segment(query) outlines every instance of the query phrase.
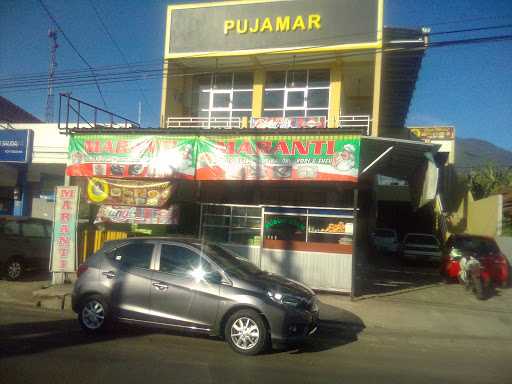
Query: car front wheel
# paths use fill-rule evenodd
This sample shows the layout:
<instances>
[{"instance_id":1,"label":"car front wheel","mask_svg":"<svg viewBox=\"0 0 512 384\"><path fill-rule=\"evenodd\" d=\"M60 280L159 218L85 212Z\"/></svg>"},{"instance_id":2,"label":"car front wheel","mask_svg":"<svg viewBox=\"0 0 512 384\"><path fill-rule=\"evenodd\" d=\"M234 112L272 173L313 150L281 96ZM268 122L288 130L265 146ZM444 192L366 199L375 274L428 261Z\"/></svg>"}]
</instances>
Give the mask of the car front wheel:
<instances>
[{"instance_id":1,"label":"car front wheel","mask_svg":"<svg viewBox=\"0 0 512 384\"><path fill-rule=\"evenodd\" d=\"M22 263L21 260L17 259L18 258L13 258L8 261L5 266L5 270L7 278L12 281L15 281L20 279L23 273L24 268Z\"/></svg>"},{"instance_id":2,"label":"car front wheel","mask_svg":"<svg viewBox=\"0 0 512 384\"><path fill-rule=\"evenodd\" d=\"M255 311L251 310L240 310L233 314L227 321L225 331L225 338L233 350L241 354L248 355L255 355L266 350L270 346L269 333L266 324L262 317Z\"/></svg>"},{"instance_id":3,"label":"car front wheel","mask_svg":"<svg viewBox=\"0 0 512 384\"><path fill-rule=\"evenodd\" d=\"M108 327L110 319L109 307L104 299L98 295L94 295L86 298L82 301L79 312L78 320L82 328L85 332L93 334L100 333Z\"/></svg>"}]
</instances>

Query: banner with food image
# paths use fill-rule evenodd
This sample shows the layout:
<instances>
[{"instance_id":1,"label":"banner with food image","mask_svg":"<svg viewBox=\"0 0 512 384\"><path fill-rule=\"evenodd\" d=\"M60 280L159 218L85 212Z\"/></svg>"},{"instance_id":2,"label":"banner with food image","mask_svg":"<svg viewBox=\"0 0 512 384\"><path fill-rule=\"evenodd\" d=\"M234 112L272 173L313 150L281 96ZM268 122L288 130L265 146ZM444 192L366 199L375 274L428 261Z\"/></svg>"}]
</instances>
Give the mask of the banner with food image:
<instances>
[{"instance_id":1,"label":"banner with food image","mask_svg":"<svg viewBox=\"0 0 512 384\"><path fill-rule=\"evenodd\" d=\"M194 179L196 156L196 137L192 136L136 135L72 135L69 144L69 157L70 163L66 170L68 176L90 176L124 178L159 178Z\"/></svg>"},{"instance_id":2,"label":"banner with food image","mask_svg":"<svg viewBox=\"0 0 512 384\"><path fill-rule=\"evenodd\" d=\"M103 223L126 224L152 224L177 225L179 220L179 211L178 206L173 205L165 209L142 207L130 207L107 205L101 205L94 221L95 224Z\"/></svg>"},{"instance_id":3,"label":"banner with food image","mask_svg":"<svg viewBox=\"0 0 512 384\"><path fill-rule=\"evenodd\" d=\"M280 136L249 136L199 137L197 147L197 159L196 180L307 180L330 181L345 181L356 182L358 177L360 153L360 136L318 135L299 136L295 135L284 135Z\"/></svg>"},{"instance_id":4,"label":"banner with food image","mask_svg":"<svg viewBox=\"0 0 512 384\"><path fill-rule=\"evenodd\" d=\"M113 179L92 177L87 179L87 198L90 203L101 204L108 204L124 206L159 207L165 206L171 195L171 191L172 187L170 182L158 182L135 180L127 180Z\"/></svg>"}]
</instances>

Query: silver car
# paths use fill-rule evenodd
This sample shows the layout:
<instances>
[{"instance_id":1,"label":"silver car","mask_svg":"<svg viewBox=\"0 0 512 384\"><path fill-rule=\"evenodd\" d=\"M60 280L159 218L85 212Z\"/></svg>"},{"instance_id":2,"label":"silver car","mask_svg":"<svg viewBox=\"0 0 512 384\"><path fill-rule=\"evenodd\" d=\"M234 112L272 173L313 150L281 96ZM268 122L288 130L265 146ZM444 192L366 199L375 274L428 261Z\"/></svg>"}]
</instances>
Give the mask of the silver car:
<instances>
[{"instance_id":1,"label":"silver car","mask_svg":"<svg viewBox=\"0 0 512 384\"><path fill-rule=\"evenodd\" d=\"M404 259L419 261L440 262L442 254L440 242L434 235L421 233L409 233L404 237L401 254Z\"/></svg>"},{"instance_id":2,"label":"silver car","mask_svg":"<svg viewBox=\"0 0 512 384\"><path fill-rule=\"evenodd\" d=\"M253 355L265 350L274 342L285 343L291 341L299 341L316 331L318 319L317 299L313 291L300 283L262 271L252 264L218 245L200 242L192 239L144 237L109 242L80 266L72 297L73 310L77 313L81 327L88 333L96 333L111 328L115 321L165 326L177 329L186 329L224 338L235 351L247 355Z\"/></svg>"}]
</instances>

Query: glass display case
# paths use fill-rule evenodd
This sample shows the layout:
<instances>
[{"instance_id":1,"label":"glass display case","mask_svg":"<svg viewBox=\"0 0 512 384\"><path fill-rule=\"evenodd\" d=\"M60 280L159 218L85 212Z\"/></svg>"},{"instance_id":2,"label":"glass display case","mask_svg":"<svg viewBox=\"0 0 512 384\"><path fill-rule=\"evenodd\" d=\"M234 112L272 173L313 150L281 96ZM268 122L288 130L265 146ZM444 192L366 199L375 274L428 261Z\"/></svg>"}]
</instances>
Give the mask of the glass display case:
<instances>
[{"instance_id":1,"label":"glass display case","mask_svg":"<svg viewBox=\"0 0 512 384\"><path fill-rule=\"evenodd\" d=\"M208 240L217 242L238 244L243 245L255 245L259 246L261 243L261 236L262 208L257 206L230 205L208 204L202 204L201 209L201 236Z\"/></svg>"}]
</instances>

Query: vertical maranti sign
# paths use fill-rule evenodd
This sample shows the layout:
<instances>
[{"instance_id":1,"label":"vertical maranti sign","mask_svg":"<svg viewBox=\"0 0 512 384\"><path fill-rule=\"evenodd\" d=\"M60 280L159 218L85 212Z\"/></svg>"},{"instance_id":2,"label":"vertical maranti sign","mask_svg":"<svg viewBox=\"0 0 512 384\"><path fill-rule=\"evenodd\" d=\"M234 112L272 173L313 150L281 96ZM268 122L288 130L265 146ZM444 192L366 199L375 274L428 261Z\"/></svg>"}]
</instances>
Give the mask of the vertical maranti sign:
<instances>
[{"instance_id":1,"label":"vertical maranti sign","mask_svg":"<svg viewBox=\"0 0 512 384\"><path fill-rule=\"evenodd\" d=\"M52 237L51 266L50 266L51 272L74 272L76 269L77 241L76 243L77 233L77 222L79 198L79 186L60 186L56 188L56 198L54 212L54 223Z\"/></svg>"}]
</instances>

